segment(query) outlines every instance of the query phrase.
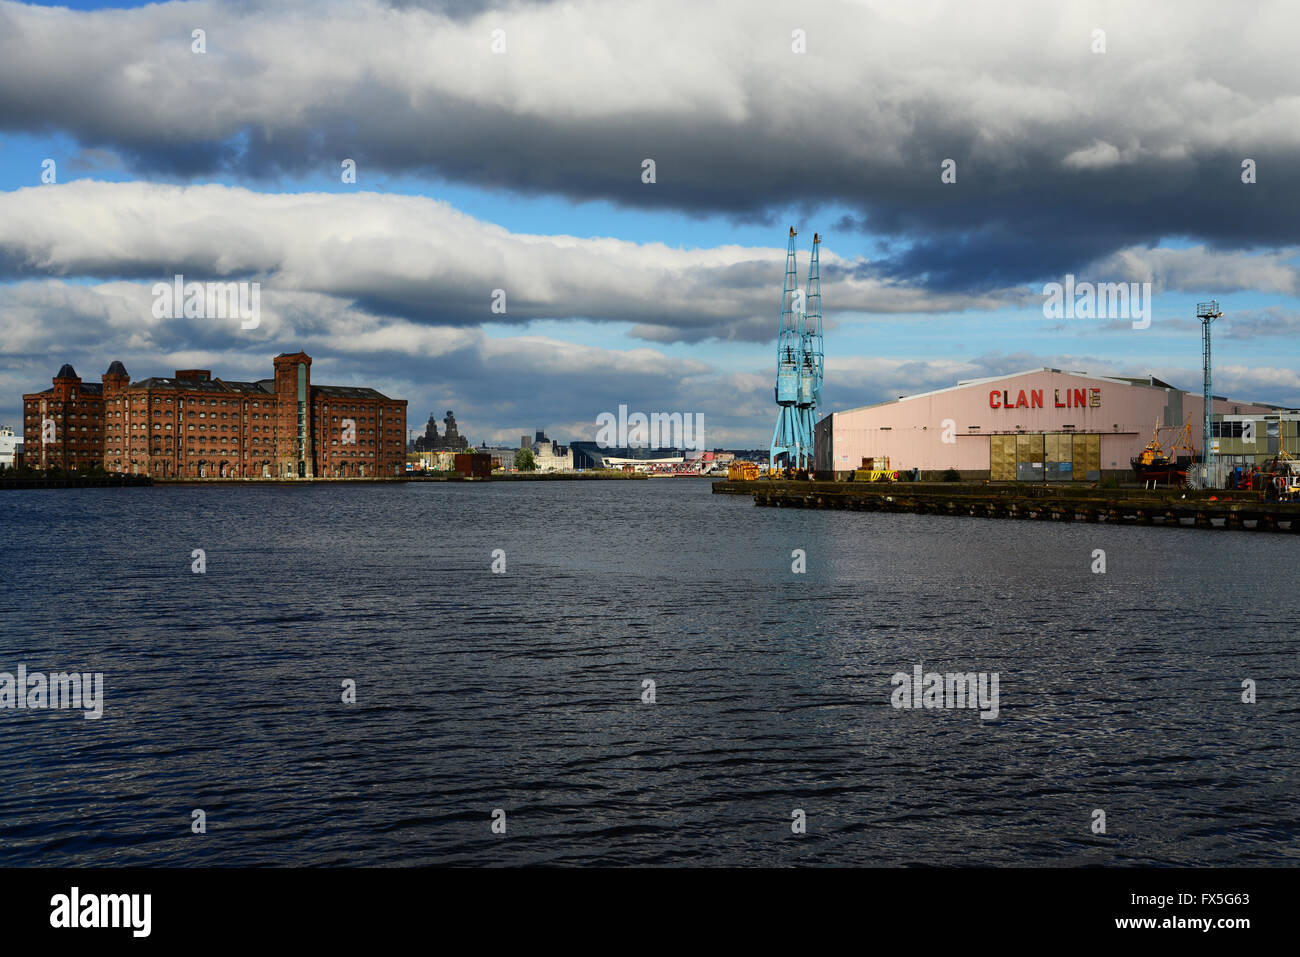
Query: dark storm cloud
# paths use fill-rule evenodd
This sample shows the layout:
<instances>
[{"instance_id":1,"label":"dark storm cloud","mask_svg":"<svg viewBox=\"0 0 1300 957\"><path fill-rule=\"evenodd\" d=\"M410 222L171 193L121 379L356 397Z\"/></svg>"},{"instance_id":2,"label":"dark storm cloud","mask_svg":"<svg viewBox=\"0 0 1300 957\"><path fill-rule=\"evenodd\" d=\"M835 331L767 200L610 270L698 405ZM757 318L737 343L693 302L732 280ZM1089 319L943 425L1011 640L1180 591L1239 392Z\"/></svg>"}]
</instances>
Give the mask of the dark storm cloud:
<instances>
[{"instance_id":1,"label":"dark storm cloud","mask_svg":"<svg viewBox=\"0 0 1300 957\"><path fill-rule=\"evenodd\" d=\"M898 254L873 267L876 276L922 282L937 290L972 292L1052 279L1125 247L1188 236L1218 248L1267 247L1300 243L1300 80L1285 38L1300 28L1300 11L1280 4L1240 11L1209 2L1058 6L1029 2L905 4L830 2L797 9L775 2L623 4L592 0L571 4L373 3L179 4L88 14L0 4L0 129L70 132L85 148L113 150L138 172L193 177L222 173L258 181L335 169L343 157L356 159L361 172L432 174L482 186L761 220L785 204L831 204L857 210L847 221L881 236L907 239ZM208 30L208 54L189 53L189 32L197 24ZM791 31L806 30L807 54L791 52ZM1256 161L1258 183L1242 184L1241 163ZM644 157L657 162L655 184L640 181ZM940 182L941 162L956 160L956 183ZM490 35L504 29L508 51L493 55ZM1106 53L1091 52L1098 25L1106 29Z\"/></svg>"}]
</instances>

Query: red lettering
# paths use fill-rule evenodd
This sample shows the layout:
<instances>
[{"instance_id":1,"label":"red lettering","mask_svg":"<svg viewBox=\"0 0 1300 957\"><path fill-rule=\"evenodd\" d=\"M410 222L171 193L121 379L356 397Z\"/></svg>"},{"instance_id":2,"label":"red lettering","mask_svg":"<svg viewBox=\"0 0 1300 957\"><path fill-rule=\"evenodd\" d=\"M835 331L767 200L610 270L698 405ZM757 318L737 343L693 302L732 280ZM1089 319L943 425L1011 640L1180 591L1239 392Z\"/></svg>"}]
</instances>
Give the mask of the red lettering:
<instances>
[{"instance_id":1,"label":"red lettering","mask_svg":"<svg viewBox=\"0 0 1300 957\"><path fill-rule=\"evenodd\" d=\"M1015 407L1017 408L1028 407L1028 403L1026 398L1026 394L1024 390L1020 390L1018 398Z\"/></svg>"},{"instance_id":2,"label":"red lettering","mask_svg":"<svg viewBox=\"0 0 1300 957\"><path fill-rule=\"evenodd\" d=\"M1043 393L1041 389L1031 391L1032 408L1043 408Z\"/></svg>"},{"instance_id":3,"label":"red lettering","mask_svg":"<svg viewBox=\"0 0 1300 957\"><path fill-rule=\"evenodd\" d=\"M1056 408L1063 408L1066 406L1061 402L1060 395L1060 390L1056 389L1054 392L1054 402Z\"/></svg>"},{"instance_id":4,"label":"red lettering","mask_svg":"<svg viewBox=\"0 0 1300 957\"><path fill-rule=\"evenodd\" d=\"M1087 389L1074 389L1074 407L1082 408L1087 406Z\"/></svg>"},{"instance_id":5,"label":"red lettering","mask_svg":"<svg viewBox=\"0 0 1300 957\"><path fill-rule=\"evenodd\" d=\"M989 402L990 408L996 409L1001 407L998 401L999 395L997 389L989 392Z\"/></svg>"}]
</instances>

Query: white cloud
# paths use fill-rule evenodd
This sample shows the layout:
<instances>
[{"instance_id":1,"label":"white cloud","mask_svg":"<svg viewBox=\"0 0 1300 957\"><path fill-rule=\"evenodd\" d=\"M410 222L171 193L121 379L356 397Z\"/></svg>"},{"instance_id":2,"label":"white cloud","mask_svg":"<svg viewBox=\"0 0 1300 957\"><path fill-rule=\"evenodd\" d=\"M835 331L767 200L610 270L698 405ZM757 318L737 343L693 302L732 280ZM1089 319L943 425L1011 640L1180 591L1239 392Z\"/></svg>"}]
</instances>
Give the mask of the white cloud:
<instances>
[{"instance_id":1,"label":"white cloud","mask_svg":"<svg viewBox=\"0 0 1300 957\"><path fill-rule=\"evenodd\" d=\"M1091 146L1074 151L1065 157L1061 163L1066 167L1072 169L1103 169L1119 165L1123 160L1121 152L1118 148L1109 143L1098 141Z\"/></svg>"},{"instance_id":2,"label":"white cloud","mask_svg":"<svg viewBox=\"0 0 1300 957\"><path fill-rule=\"evenodd\" d=\"M367 310L416 322L449 325L519 323L548 318L586 318L637 323L637 332L653 342L712 338L763 341L774 336L785 250L731 245L693 250L606 238L519 234L460 213L446 203L422 197L381 194L268 194L218 185L188 186L76 181L0 193L0 256L16 274L106 277L126 275L167 282L178 272L188 279L247 278L261 281L263 302L272 308L272 331L277 307L292 303L291 294L314 293L361 305ZM898 282L856 277L866 262L844 259L823 248L823 296L828 315L874 312L925 312L994 307L1024 295L1020 289L978 297L929 291ZM491 311L496 288L505 290L505 315Z\"/></svg>"},{"instance_id":3,"label":"white cloud","mask_svg":"<svg viewBox=\"0 0 1300 957\"><path fill-rule=\"evenodd\" d=\"M1300 293L1300 271L1293 262L1298 250L1290 248L1260 253L1214 251L1201 246L1180 249L1136 247L1121 250L1091 266L1088 275L1096 281L1152 282L1155 291L1176 290L1196 291L1210 289L1226 292L1249 290L1294 296Z\"/></svg>"}]
</instances>

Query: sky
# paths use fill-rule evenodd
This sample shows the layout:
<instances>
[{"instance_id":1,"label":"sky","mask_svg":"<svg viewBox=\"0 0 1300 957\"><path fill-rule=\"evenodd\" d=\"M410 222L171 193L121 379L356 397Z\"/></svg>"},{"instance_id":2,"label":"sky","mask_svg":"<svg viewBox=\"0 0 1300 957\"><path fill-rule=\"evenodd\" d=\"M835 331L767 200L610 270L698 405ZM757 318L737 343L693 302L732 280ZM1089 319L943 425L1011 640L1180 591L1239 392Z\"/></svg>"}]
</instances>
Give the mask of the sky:
<instances>
[{"instance_id":1,"label":"sky","mask_svg":"<svg viewBox=\"0 0 1300 957\"><path fill-rule=\"evenodd\" d=\"M1215 393L1300 407L1300 76L1289 37L1300 35L1300 7L1293 3L1129 2L770 0L559 0L555 2L306 0L38 5L0 1L0 422L20 429L21 394L43 389L65 361L91 382L120 359L134 380L199 367L228 380L269 378L273 354L307 350L315 383L370 386L408 401L408 426L451 409L471 443L511 443L540 429L562 441L594 439L601 412L703 413L709 447L766 448L775 422L774 375L787 231L794 225L802 280L814 233L820 235L826 363L822 413L1040 366L1101 374L1150 375L1199 392L1202 348L1195 304L1217 298L1225 315L1215 324ZM1123 318L1049 319L1043 289L1071 275L1079 282L1150 284L1150 326ZM260 319L157 316L155 286L180 274L188 282L258 282Z\"/></svg>"}]
</instances>

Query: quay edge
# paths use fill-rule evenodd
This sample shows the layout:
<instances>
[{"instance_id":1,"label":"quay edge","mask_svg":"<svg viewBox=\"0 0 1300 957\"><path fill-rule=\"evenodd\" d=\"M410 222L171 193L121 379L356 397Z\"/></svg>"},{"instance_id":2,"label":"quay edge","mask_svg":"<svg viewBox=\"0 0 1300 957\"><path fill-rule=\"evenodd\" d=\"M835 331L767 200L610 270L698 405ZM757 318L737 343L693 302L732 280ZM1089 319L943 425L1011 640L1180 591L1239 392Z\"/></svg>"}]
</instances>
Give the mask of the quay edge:
<instances>
[{"instance_id":1,"label":"quay edge","mask_svg":"<svg viewBox=\"0 0 1300 957\"><path fill-rule=\"evenodd\" d=\"M745 482L723 481L713 483L714 494L751 495L758 506L898 512L979 517L1178 527L1287 531L1300 533L1300 503L1265 500L1259 493L1214 491L1071 488L1044 486L996 486L961 483L860 483L762 480Z\"/></svg>"}]
</instances>

